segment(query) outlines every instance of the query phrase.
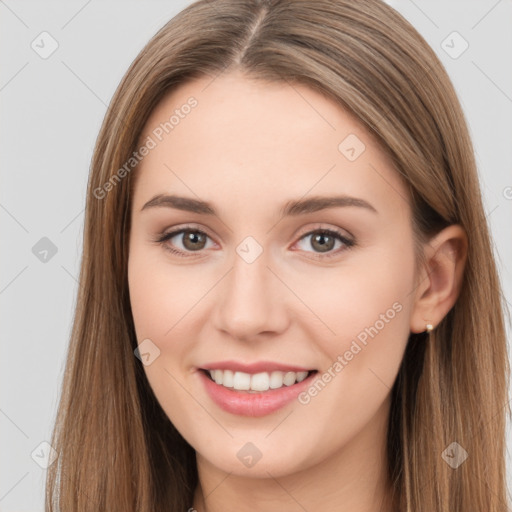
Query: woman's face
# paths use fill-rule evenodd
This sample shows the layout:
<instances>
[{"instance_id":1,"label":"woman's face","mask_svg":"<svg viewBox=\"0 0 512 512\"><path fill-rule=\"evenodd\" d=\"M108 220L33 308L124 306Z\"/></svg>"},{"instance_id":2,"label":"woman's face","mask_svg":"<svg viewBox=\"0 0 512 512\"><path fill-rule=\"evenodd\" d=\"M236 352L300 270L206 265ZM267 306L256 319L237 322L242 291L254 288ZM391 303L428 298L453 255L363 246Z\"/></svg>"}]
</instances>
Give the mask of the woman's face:
<instances>
[{"instance_id":1,"label":"woman's face","mask_svg":"<svg viewBox=\"0 0 512 512\"><path fill-rule=\"evenodd\" d=\"M390 393L408 340L414 303L414 256L409 196L392 165L365 130L352 116L318 93L304 86L253 81L233 73L189 82L165 97L151 114L141 138L140 163L133 197L128 277L135 328L147 378L161 406L185 439L194 447L201 463L238 475L277 477L309 468L343 454L356 460L382 445L387 426Z\"/></svg>"}]
</instances>

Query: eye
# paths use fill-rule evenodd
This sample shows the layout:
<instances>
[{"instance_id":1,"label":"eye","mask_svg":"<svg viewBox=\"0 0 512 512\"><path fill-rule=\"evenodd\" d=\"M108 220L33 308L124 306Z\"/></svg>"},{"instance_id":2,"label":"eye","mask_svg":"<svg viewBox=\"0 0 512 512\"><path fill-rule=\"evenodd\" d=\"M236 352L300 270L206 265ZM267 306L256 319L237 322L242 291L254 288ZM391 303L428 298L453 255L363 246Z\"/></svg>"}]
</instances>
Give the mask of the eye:
<instances>
[{"instance_id":1,"label":"eye","mask_svg":"<svg viewBox=\"0 0 512 512\"><path fill-rule=\"evenodd\" d=\"M329 258L337 255L342 251L352 247L355 245L355 241L346 237L340 232L336 230L320 228L310 232L300 238L298 244L310 238L309 243L305 242L305 247L301 248L307 252L309 252L306 247L312 247L321 258ZM346 248L332 252L337 242Z\"/></svg>"},{"instance_id":2,"label":"eye","mask_svg":"<svg viewBox=\"0 0 512 512\"><path fill-rule=\"evenodd\" d=\"M154 241L159 244L163 245L165 249L174 254L181 257L187 257L192 256L194 252L198 253L208 248L207 243L210 238L208 234L203 231L192 226L186 226L168 233L163 233ZM323 259L332 257L337 255L341 252L355 245L355 241L346 237L343 233L332 229L319 228L303 235L296 244L304 243L306 247L300 248L308 253L308 246L314 249L317 258ZM336 246L336 242L343 247L340 250L332 251ZM307 238L311 238L309 244L304 242Z\"/></svg>"},{"instance_id":3,"label":"eye","mask_svg":"<svg viewBox=\"0 0 512 512\"><path fill-rule=\"evenodd\" d=\"M210 237L204 232L191 226L186 226L186 227L167 233L161 234L155 241L155 242L163 245L165 249L176 255L186 257L190 255L186 253L195 252L199 252L207 248L206 243ZM178 243L178 249L174 248ZM173 239L177 239L174 242Z\"/></svg>"}]
</instances>

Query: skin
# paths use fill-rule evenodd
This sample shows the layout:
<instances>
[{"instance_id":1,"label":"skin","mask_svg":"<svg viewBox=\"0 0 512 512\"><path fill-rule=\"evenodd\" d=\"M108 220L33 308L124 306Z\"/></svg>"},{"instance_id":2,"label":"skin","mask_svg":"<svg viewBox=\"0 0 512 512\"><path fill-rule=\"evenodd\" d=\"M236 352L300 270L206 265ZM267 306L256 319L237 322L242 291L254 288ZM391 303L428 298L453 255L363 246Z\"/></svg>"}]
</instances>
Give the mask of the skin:
<instances>
[{"instance_id":1,"label":"skin","mask_svg":"<svg viewBox=\"0 0 512 512\"><path fill-rule=\"evenodd\" d=\"M357 120L321 94L301 85L255 81L236 71L215 78L203 78L184 84L163 98L150 115L141 142L193 95L199 104L140 162L133 196L128 275L131 302L138 342L150 338L161 354L144 369L156 397L171 421L196 451L200 481L192 506L200 512L309 510L365 512L391 510L385 448L390 391L397 374L410 332L423 332L429 322L436 326L457 301L468 242L460 226L450 226L424 247L428 266L415 274L409 194L386 155ZM307 405L295 400L274 413L258 418L242 417L221 410L204 391L195 368L210 362L231 359L247 362L273 360L326 371L366 327L372 326L397 302L402 308ZM372 204L378 213L355 206L332 208L282 219L279 210L287 200L344 194L360 198ZM163 206L141 209L156 194L174 194L212 202L218 214L210 216ZM207 233L207 242L195 252L180 233L161 245L154 241L160 234L190 225ZM321 228L338 230L357 244L349 248L337 239L325 254L310 233ZM253 263L247 263L235 250L248 235L254 238L264 251ZM356 134L366 149L352 162L337 147L349 134ZM247 442L252 442L263 456L249 469L236 456ZM186 253L183 258L165 249L166 245Z\"/></svg>"}]
</instances>

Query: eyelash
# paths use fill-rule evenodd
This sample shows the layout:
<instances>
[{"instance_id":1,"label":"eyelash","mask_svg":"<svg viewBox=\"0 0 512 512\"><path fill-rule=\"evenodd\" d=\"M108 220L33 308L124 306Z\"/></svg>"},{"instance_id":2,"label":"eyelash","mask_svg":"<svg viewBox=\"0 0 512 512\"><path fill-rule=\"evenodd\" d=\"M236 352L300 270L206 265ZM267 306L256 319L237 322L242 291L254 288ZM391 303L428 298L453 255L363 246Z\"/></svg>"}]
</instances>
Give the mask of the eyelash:
<instances>
[{"instance_id":1,"label":"eyelash","mask_svg":"<svg viewBox=\"0 0 512 512\"><path fill-rule=\"evenodd\" d=\"M340 250L327 253L313 253L317 255L314 259L328 259L336 256L342 251L348 250L356 245L355 241L347 238L340 232L334 229L318 228L303 234L299 239L299 241L312 235L316 234L320 234L332 236L344 244L345 248ZM189 251L191 256L186 252L175 249L167 244L166 242L174 237L187 231L200 234L210 238L208 234L203 231L192 226L185 226L177 230L167 233L161 233L154 242L162 245L164 249L180 257L192 257L194 251ZM201 251L195 251L199 253Z\"/></svg>"}]
</instances>

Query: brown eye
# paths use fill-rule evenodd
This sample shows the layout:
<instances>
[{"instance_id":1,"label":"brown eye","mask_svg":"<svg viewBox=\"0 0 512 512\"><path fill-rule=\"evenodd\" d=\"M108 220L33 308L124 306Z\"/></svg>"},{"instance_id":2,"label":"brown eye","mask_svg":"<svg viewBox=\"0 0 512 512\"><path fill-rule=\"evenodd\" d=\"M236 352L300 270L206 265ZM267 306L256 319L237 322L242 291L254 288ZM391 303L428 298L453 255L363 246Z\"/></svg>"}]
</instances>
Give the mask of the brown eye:
<instances>
[{"instance_id":1,"label":"brown eye","mask_svg":"<svg viewBox=\"0 0 512 512\"><path fill-rule=\"evenodd\" d=\"M324 254L327 258L336 255L342 251L355 245L355 241L348 238L339 232L333 230L323 229L318 229L305 234L300 240L303 244L302 250L309 252L313 252L307 249L313 248L315 254L320 255ZM333 251L337 243L340 248L338 251ZM309 238L310 242L304 242Z\"/></svg>"},{"instance_id":2,"label":"brown eye","mask_svg":"<svg viewBox=\"0 0 512 512\"><path fill-rule=\"evenodd\" d=\"M169 233L165 233L155 240L159 244L163 245L165 249L174 254L181 256L190 256L194 252L199 252L206 248L209 236L201 230L189 228L183 228Z\"/></svg>"},{"instance_id":3,"label":"brown eye","mask_svg":"<svg viewBox=\"0 0 512 512\"><path fill-rule=\"evenodd\" d=\"M319 252L326 252L330 250L334 247L335 243L335 238L332 236L324 232L320 232L312 236L311 241L311 246L319 250Z\"/></svg>"},{"instance_id":4,"label":"brown eye","mask_svg":"<svg viewBox=\"0 0 512 512\"><path fill-rule=\"evenodd\" d=\"M327 258L338 255L341 252L355 246L355 241L346 237L340 232L328 229L318 229L308 233L300 238L299 243L303 243L306 247L300 248L306 252L312 252L318 256L323 258ZM207 248L208 241L210 238L206 233L198 229L192 228L183 228L168 233L164 233L154 241L162 245L165 249L174 254L180 256L191 256L194 252L199 253ZM337 243L342 246L336 251L334 251ZM311 238L309 243L304 242L307 238ZM310 251L311 247L314 251Z\"/></svg>"},{"instance_id":5,"label":"brown eye","mask_svg":"<svg viewBox=\"0 0 512 512\"><path fill-rule=\"evenodd\" d=\"M206 244L207 235L201 232L197 231L192 231L188 230L183 232L182 239L183 244L186 249L191 251L195 251L203 249Z\"/></svg>"}]
</instances>

